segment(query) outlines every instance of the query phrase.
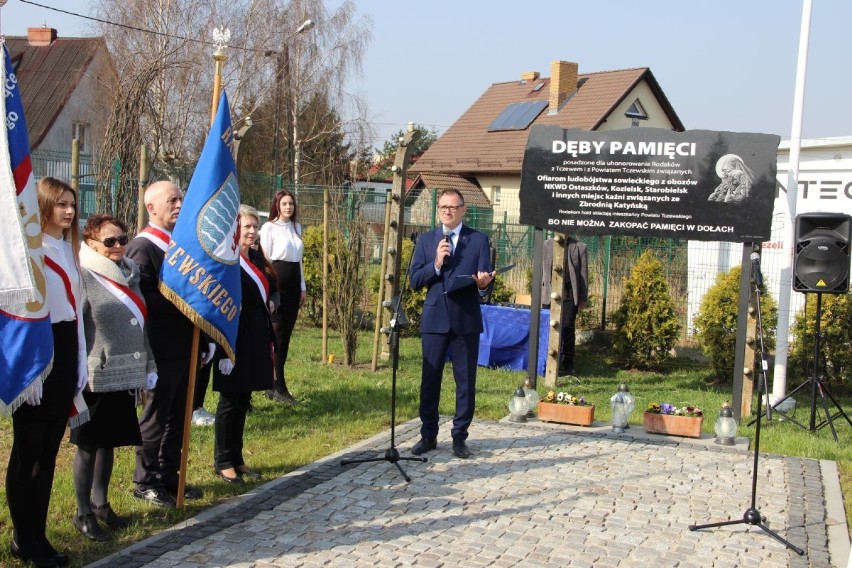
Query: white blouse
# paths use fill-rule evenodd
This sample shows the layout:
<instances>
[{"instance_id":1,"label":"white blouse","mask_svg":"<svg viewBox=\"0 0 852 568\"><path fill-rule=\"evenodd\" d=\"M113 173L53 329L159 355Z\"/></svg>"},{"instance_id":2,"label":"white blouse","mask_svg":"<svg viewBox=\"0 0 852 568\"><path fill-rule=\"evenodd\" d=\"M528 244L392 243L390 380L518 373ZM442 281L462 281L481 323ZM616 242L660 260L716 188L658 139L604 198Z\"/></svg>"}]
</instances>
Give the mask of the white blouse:
<instances>
[{"instance_id":1,"label":"white blouse","mask_svg":"<svg viewBox=\"0 0 852 568\"><path fill-rule=\"evenodd\" d=\"M298 262L300 266L301 278L301 289L304 293L306 288L303 263L304 243L300 235L302 228L300 224L289 221L285 222L278 219L265 223L260 230L260 243L266 257L272 261Z\"/></svg>"},{"instance_id":2,"label":"white blouse","mask_svg":"<svg viewBox=\"0 0 852 568\"><path fill-rule=\"evenodd\" d=\"M51 324L55 323L76 320L78 341L78 373L81 381L86 378L87 360L86 342L83 327L82 307L83 303L83 290L81 277L79 272L75 253L70 242L57 239L42 232L43 253L63 268L68 277L76 306L76 313L69 299L64 280L52 268L45 267L47 296L46 302L50 312Z\"/></svg>"},{"instance_id":3,"label":"white blouse","mask_svg":"<svg viewBox=\"0 0 852 568\"><path fill-rule=\"evenodd\" d=\"M82 303L81 293L82 289L80 276L71 243L67 241L58 239L43 233L43 242L45 254L62 267L68 276L71 286L71 290L77 306L76 314L68 298L64 280L55 272L48 267L46 271L47 302L50 313L51 323L76 320L81 313Z\"/></svg>"}]
</instances>

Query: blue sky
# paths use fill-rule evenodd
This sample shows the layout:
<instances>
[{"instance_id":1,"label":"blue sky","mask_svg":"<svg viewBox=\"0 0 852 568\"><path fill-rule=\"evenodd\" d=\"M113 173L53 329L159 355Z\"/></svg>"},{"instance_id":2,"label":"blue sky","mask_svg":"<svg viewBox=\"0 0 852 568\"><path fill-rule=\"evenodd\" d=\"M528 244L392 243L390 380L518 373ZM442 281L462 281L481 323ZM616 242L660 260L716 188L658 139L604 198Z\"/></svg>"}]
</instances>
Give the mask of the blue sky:
<instances>
[{"instance_id":1,"label":"blue sky","mask_svg":"<svg viewBox=\"0 0 852 568\"><path fill-rule=\"evenodd\" d=\"M443 131L493 83L518 79L523 71L537 71L548 77L551 61L560 59L578 62L580 73L634 67L649 67L687 128L769 133L788 138L792 130L792 112L802 10L801 0L676 0L612 1L540 0L533 2L498 0L432 0L416 2L393 0L357 1L359 15L372 17L374 38L365 57L364 76L350 85L350 92L367 100L377 133L373 146L378 147L410 121ZM852 4L847 0L814 0L810 33L803 130L804 138L852 136L852 64L848 43ZM24 35L27 27L46 23L64 36L87 35L88 21L11 0L0 11L0 30L7 35ZM89 0L36 0L40 3L86 14ZM328 7L339 5L340 0L328 0Z\"/></svg>"}]
</instances>

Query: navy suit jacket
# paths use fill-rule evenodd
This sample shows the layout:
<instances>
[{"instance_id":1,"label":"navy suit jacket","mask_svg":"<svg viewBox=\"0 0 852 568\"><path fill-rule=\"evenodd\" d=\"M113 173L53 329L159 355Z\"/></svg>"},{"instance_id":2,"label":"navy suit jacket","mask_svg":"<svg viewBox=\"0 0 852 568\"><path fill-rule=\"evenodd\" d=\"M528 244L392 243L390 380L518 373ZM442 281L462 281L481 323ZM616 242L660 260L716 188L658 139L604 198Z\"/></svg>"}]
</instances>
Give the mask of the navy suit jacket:
<instances>
[{"instance_id":1,"label":"navy suit jacket","mask_svg":"<svg viewBox=\"0 0 852 568\"><path fill-rule=\"evenodd\" d=\"M457 275L471 276L479 272L492 272L490 260L490 248L487 236L466 226L462 225L455 248L448 267L443 269L436 275L434 267L437 247L443 236L443 228L439 227L422 235L417 242L409 271L410 285L414 291L426 287L427 291L421 319L420 332L425 333L447 333L451 331L459 335L481 333L483 329L478 288L475 283L451 292L445 293Z\"/></svg>"}]
</instances>

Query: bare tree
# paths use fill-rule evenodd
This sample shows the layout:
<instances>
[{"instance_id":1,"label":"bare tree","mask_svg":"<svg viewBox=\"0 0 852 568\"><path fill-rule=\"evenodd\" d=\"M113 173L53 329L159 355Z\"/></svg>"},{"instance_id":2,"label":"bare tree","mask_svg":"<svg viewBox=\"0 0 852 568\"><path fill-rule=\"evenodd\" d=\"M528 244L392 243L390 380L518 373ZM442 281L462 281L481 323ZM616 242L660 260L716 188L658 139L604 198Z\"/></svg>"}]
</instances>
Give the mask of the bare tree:
<instances>
[{"instance_id":1,"label":"bare tree","mask_svg":"<svg viewBox=\"0 0 852 568\"><path fill-rule=\"evenodd\" d=\"M304 144L335 132L345 131L355 146L362 145L364 138L364 121L354 120L346 128L339 120L340 110L360 109L361 102L346 94L345 87L347 77L361 72L365 50L372 38L371 23L368 19L355 20L355 2L347 0L333 13L327 12L321 0L297 0L291 2L287 14L292 29L306 16L316 20L316 27L308 33L294 35L290 43L285 46L289 73L283 77L287 109L289 147L292 148L291 183L298 184L300 180ZM309 123L304 122L304 110L318 94L328 102L326 115L312 116ZM338 109L338 113L332 113L331 109Z\"/></svg>"},{"instance_id":2,"label":"bare tree","mask_svg":"<svg viewBox=\"0 0 852 568\"><path fill-rule=\"evenodd\" d=\"M343 343L343 363L350 366L356 364L357 341L359 328L363 325L364 314L368 312L365 303L365 284L370 265L361 261L366 254L369 226L361 212L364 195L338 188L327 189L329 204L329 232L325 238L322 227L312 226L305 230L305 273L309 290L317 290L326 285L329 306L328 319L330 327L339 332ZM316 294L310 294L306 313L318 325L321 314ZM328 281L323 283L323 244L328 246Z\"/></svg>"},{"instance_id":3,"label":"bare tree","mask_svg":"<svg viewBox=\"0 0 852 568\"><path fill-rule=\"evenodd\" d=\"M355 20L355 4L348 0L332 13L326 10L321 0L174 0L98 0L95 10L99 18L121 25L100 24L120 76L126 79L118 94L123 100L117 108L143 103L140 118L141 138L151 149L156 159L178 163L193 162L199 153L209 127L213 72L211 29L222 25L230 29L232 38L224 71L223 84L228 95L236 127L262 104L274 96L282 83L286 86L287 109L294 136L295 156L304 136L298 112L317 93L322 93L338 111L347 106L344 90L345 79L353 72L359 72L364 49L371 36L369 20ZM317 119L309 130L309 137L318 137L341 128L340 121L326 117L326 122ZM297 33L300 24L309 17L316 23L310 34ZM279 63L283 52L289 57L288 72L282 77ZM140 86L144 86L144 98L139 100ZM138 84L143 78L149 81L147 85ZM126 144L138 141L127 138Z\"/></svg>"},{"instance_id":4,"label":"bare tree","mask_svg":"<svg viewBox=\"0 0 852 568\"><path fill-rule=\"evenodd\" d=\"M137 190L136 175L139 168L139 148L142 142L142 133L139 127L142 118L147 89L151 83L162 71L156 62L151 62L146 66L139 69L132 75L120 76L116 87L116 96L105 128L104 141L95 156L96 188L96 210L102 212L111 212L131 226L136 226L137 208L136 204ZM116 176L113 168L116 159L121 166Z\"/></svg>"}]
</instances>

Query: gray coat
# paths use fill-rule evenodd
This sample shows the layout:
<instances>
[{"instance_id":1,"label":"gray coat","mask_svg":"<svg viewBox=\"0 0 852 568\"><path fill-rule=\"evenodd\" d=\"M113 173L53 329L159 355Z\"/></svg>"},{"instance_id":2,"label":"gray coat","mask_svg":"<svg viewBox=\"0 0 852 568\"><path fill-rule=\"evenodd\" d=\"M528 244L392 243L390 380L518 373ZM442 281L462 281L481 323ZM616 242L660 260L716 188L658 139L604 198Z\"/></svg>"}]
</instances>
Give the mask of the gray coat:
<instances>
[{"instance_id":1,"label":"gray coat","mask_svg":"<svg viewBox=\"0 0 852 568\"><path fill-rule=\"evenodd\" d=\"M93 272L129 288L141 299L142 294L139 288L139 269L133 261L125 257L118 264L96 252L83 243L80 251L81 270L84 287L83 318L88 357L88 387L93 392L109 392L145 388L147 373L157 371L146 334L133 312L95 278Z\"/></svg>"},{"instance_id":2,"label":"gray coat","mask_svg":"<svg viewBox=\"0 0 852 568\"><path fill-rule=\"evenodd\" d=\"M588 278L587 245L571 237L567 237L566 253L564 261L566 278L563 282L563 298L566 294L568 282L570 282L573 302L576 307L581 301L588 302ZM542 252L542 304L550 304L553 251L554 243L553 239L548 239L544 244Z\"/></svg>"}]
</instances>

